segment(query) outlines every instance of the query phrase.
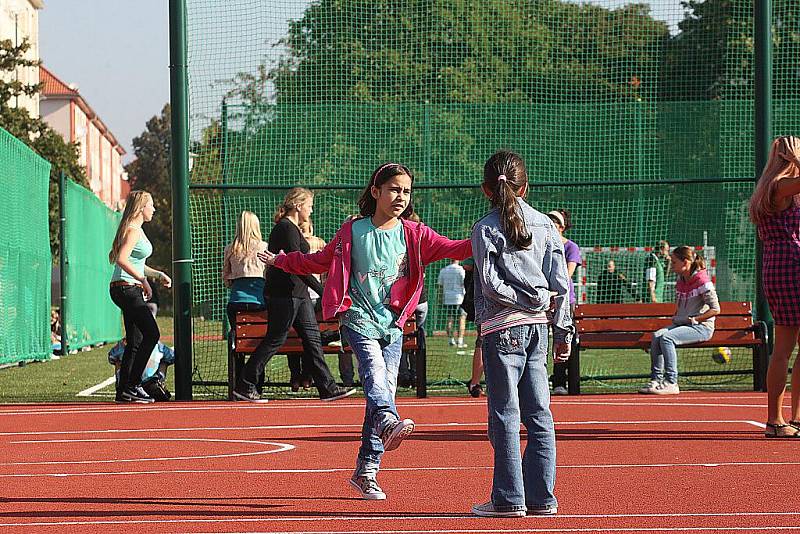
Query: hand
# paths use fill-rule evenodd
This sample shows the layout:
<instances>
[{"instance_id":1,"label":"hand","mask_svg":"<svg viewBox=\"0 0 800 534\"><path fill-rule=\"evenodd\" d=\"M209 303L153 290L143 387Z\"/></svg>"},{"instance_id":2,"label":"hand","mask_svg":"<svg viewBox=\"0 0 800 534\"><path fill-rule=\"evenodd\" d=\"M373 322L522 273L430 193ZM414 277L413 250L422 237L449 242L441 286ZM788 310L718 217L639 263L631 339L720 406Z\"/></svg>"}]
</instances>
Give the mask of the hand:
<instances>
[{"instance_id":1,"label":"hand","mask_svg":"<svg viewBox=\"0 0 800 534\"><path fill-rule=\"evenodd\" d=\"M571 350L571 345L562 341L560 342L554 342L553 351L553 359L555 363L562 363L566 362L569 358Z\"/></svg>"},{"instance_id":2,"label":"hand","mask_svg":"<svg viewBox=\"0 0 800 534\"><path fill-rule=\"evenodd\" d=\"M265 250L267 251L257 253L257 257L263 263L269 266L273 266L275 262L277 255L270 252L271 251ZM281 250L278 255L285 253Z\"/></svg>"},{"instance_id":3,"label":"hand","mask_svg":"<svg viewBox=\"0 0 800 534\"><path fill-rule=\"evenodd\" d=\"M149 301L151 299L152 295L152 289L146 277L142 280L143 294L143 296L145 301Z\"/></svg>"},{"instance_id":4,"label":"hand","mask_svg":"<svg viewBox=\"0 0 800 534\"><path fill-rule=\"evenodd\" d=\"M160 272L160 274L159 279L162 285L167 288L170 288L172 284L172 281L170 277L165 273L164 272Z\"/></svg>"}]
</instances>

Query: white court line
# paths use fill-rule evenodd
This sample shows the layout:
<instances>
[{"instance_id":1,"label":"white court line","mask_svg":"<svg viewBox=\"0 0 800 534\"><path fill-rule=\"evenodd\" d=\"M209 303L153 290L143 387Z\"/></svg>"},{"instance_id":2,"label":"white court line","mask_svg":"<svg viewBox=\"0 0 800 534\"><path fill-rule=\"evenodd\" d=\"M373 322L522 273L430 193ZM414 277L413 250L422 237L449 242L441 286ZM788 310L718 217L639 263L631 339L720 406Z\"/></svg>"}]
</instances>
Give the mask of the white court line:
<instances>
[{"instance_id":1,"label":"white court line","mask_svg":"<svg viewBox=\"0 0 800 534\"><path fill-rule=\"evenodd\" d=\"M246 426L210 427L147 428L127 429L99 429L47 431L0 432L0 436L32 436L55 435L89 434L130 433L186 432L207 431L280 430L329 429L341 429L345 428L362 429L362 424L298 424L294 425L268 425ZM749 420L622 420L614 421L590 420L588 421L556 421L554 426L611 425L682 424L730 424L737 423L753 425L765 429L765 424ZM466 427L486 427L486 421L473 422L418 423L415 428Z\"/></svg>"},{"instance_id":2,"label":"white court line","mask_svg":"<svg viewBox=\"0 0 800 534\"><path fill-rule=\"evenodd\" d=\"M0 473L0 478L60 478L158 475L201 475L220 474L227 475L238 474L255 475L278 474L309 474L314 475L336 473L352 473L352 466L342 468L296 469L208 469L204 470L176 469L137 471L78 472L72 473L65 472L45 473ZM596 469L652 469L675 468L713 468L736 467L775 467L800 466L800 462L718 462L716 463L670 463L648 464L604 464L574 465L558 465L556 469L579 469L583 470ZM381 471L414 472L428 471L433 472L464 471L491 471L493 466L451 466L449 467L420 467L382 468Z\"/></svg>"},{"instance_id":3,"label":"white court line","mask_svg":"<svg viewBox=\"0 0 800 534\"><path fill-rule=\"evenodd\" d=\"M437 516L431 515L409 516L331 516L244 518L203 518L114 520L0 523L0 527L41 526L124 525L167 523L171 524L246 523L275 523L373 521L426 520L438 520L455 519L459 521L487 522L485 518L480 518L458 514L442 515ZM664 531L673 531L697 528L704 530L742 529L746 530L771 529L786 529L799 530L800 526L721 527L689 527L671 526L662 528L631 528L571 529L567 528L549 529L458 529L412 530L328 531L281 531L282 534L348 534L356 532L389 534L450 532L455 533L523 532L608 531L639 531L643 530ZM736 517L740 518L763 517L790 517L800 515L798 512L734 512L730 513L682 513L634 514L561 514L550 517L537 517L536 520L555 521L559 519L634 519L657 518L687 518Z\"/></svg>"},{"instance_id":4,"label":"white court line","mask_svg":"<svg viewBox=\"0 0 800 534\"><path fill-rule=\"evenodd\" d=\"M116 382L115 376L111 376L111 377L100 383L90 387L77 393L76 396L81 397L87 397L92 396L92 394Z\"/></svg>"},{"instance_id":5,"label":"white court line","mask_svg":"<svg viewBox=\"0 0 800 534\"><path fill-rule=\"evenodd\" d=\"M66 414L78 414L113 413L151 411L203 411L226 410L278 410L287 409L291 410L306 409L356 409L363 410L364 403L344 403L340 402L311 404L301 404L290 401L284 402L278 401L273 403L258 405L229 402L224 404L207 406L186 404L179 406L159 405L158 403L147 406L128 407L116 405L99 408L52 408L33 410L0 411L0 416L20 416ZM752 408L764 409L766 404L691 403L640 402L636 403L611 401L562 401L550 403L553 405L595 406L654 407L662 408L666 406L693 407ZM435 408L453 406L478 406L485 403L481 401L464 402L408 403L398 403L399 408Z\"/></svg>"},{"instance_id":6,"label":"white court line","mask_svg":"<svg viewBox=\"0 0 800 534\"><path fill-rule=\"evenodd\" d=\"M253 456L277 453L291 450L295 448L293 445L281 443L263 441L202 438L113 438L109 439L47 440L12 441L11 444L54 443L83 443L92 442L97 443L135 441L139 442L168 441L178 441L182 442L193 441L221 443L254 444L272 446L276 449L250 452L192 456L145 458L116 459L102 460L49 461L29 462L0 462L0 466L41 465L59 465L72 464L119 463L134 462L188 460Z\"/></svg>"}]
</instances>

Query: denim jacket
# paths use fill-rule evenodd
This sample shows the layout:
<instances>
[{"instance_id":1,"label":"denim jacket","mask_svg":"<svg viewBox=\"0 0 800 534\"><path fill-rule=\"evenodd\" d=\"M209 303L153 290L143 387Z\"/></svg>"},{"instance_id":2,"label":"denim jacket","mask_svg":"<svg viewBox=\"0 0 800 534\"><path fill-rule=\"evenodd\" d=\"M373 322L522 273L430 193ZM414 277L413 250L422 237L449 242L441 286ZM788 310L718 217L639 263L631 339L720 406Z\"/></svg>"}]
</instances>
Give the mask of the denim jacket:
<instances>
[{"instance_id":1,"label":"denim jacket","mask_svg":"<svg viewBox=\"0 0 800 534\"><path fill-rule=\"evenodd\" d=\"M475 262L475 273L474 278L476 323L480 324L508 308L534 313L541 312L552 313L553 340L570 343L574 332L569 302L568 276L563 244L559 233L550 219L527 204L522 198L517 198L518 204L529 233L532 235L532 245L527 249L519 249L507 240L500 223L499 210L495 208L474 224L472 235L472 245Z\"/></svg>"}]
</instances>

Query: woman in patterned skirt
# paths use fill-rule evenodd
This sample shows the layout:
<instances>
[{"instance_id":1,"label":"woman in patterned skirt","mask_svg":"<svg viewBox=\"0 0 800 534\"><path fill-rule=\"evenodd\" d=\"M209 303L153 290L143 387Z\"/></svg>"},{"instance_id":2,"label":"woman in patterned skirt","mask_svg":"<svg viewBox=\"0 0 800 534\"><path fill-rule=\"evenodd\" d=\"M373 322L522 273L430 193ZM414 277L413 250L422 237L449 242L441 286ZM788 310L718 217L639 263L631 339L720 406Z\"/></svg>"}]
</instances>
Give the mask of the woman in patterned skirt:
<instances>
[{"instance_id":1,"label":"woman in patterned skirt","mask_svg":"<svg viewBox=\"0 0 800 534\"><path fill-rule=\"evenodd\" d=\"M767 163L750 201L750 217L757 227L758 235L763 244L762 278L763 288L775 323L774 346L767 373L768 415L765 436L771 438L800 438L800 365L795 358L791 380L792 391L791 418L788 423L784 420L782 406L789 363L800 333L800 138L792 136L781 136L773 142Z\"/></svg>"}]
</instances>

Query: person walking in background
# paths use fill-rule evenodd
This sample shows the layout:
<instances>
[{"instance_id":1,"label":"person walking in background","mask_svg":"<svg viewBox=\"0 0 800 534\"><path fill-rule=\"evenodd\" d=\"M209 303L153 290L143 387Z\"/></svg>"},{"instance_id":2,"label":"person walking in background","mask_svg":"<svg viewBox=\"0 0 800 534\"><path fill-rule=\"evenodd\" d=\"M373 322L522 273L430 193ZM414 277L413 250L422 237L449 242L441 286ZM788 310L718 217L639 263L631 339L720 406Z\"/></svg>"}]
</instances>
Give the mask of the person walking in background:
<instances>
[{"instance_id":1,"label":"person walking in background","mask_svg":"<svg viewBox=\"0 0 800 534\"><path fill-rule=\"evenodd\" d=\"M396 163L385 163L374 171L358 202L361 218L345 222L328 245L320 252L311 255L300 252L273 254L271 250L259 256L265 262L289 273L304 274L329 272L322 299L323 316L327 319L339 317L343 335L356 356L366 401L361 443L354 473L349 482L364 500L383 500L387 496L376 481L383 452L396 449L414 430L414 420L400 418L395 403L398 371L402 348L403 328L409 316L415 311L422 290L424 266L444 258L463 259L471 255L470 240L453 241L438 234L423 224L408 220L413 213L411 198L413 175L407 167Z\"/></svg>"},{"instance_id":2,"label":"person walking in background","mask_svg":"<svg viewBox=\"0 0 800 534\"><path fill-rule=\"evenodd\" d=\"M229 355L234 351L234 333L236 313L240 311L262 311L267 308L264 293L266 268L258 259L256 254L267 249L267 243L263 240L258 217L252 212L243 210L237 219L235 234L232 242L225 247L223 255L222 278L223 283L230 291L226 311L230 330L229 334L228 347Z\"/></svg>"},{"instance_id":3,"label":"person walking in background","mask_svg":"<svg viewBox=\"0 0 800 534\"><path fill-rule=\"evenodd\" d=\"M651 381L638 391L643 394L671 395L679 393L678 378L677 355L676 346L702 342L711 338L714 332L715 316L721 311L715 288L705 268L704 259L687 246L681 246L672 251L670 258L672 270L679 276L676 286L676 311L672 319L673 325L659 330L653 334L650 351L651 359Z\"/></svg>"},{"instance_id":4,"label":"person walking in background","mask_svg":"<svg viewBox=\"0 0 800 534\"><path fill-rule=\"evenodd\" d=\"M765 436L769 438L800 438L800 358L796 357L792 366L791 385L791 417L788 424L783 415L783 405L789 361L797 345L800 332L800 138L793 136L782 136L773 141L766 165L750 201L749 209L752 222L757 226L758 237L763 242L762 284L774 321L774 347L769 362L766 380L767 386L768 408Z\"/></svg>"},{"instance_id":5,"label":"person walking in background","mask_svg":"<svg viewBox=\"0 0 800 534\"><path fill-rule=\"evenodd\" d=\"M663 240L658 242L655 248L647 257L645 261L645 267L643 280L642 297L643 302L658 303L664 302L665 274L664 268L666 259L669 258L669 243Z\"/></svg>"},{"instance_id":6,"label":"person walking in background","mask_svg":"<svg viewBox=\"0 0 800 534\"><path fill-rule=\"evenodd\" d=\"M147 277L156 278L164 287L171 287L172 280L163 272L146 267L146 259L153 253L153 247L143 230L142 225L151 221L155 212L152 196L145 191L137 190L130 193L109 254L109 262L114 265L110 286L110 298L121 309L125 327L126 346L122 358L115 400L119 402L151 403L155 400L142 389L142 376L153 350L160 338L160 330L147 304L153 292Z\"/></svg>"},{"instance_id":7,"label":"person walking in background","mask_svg":"<svg viewBox=\"0 0 800 534\"><path fill-rule=\"evenodd\" d=\"M577 267L582 261L580 249L576 243L568 239L564 236L565 232L572 228L570 212L564 209L549 211L547 215L551 220L560 234L564 249L567 266L567 271L569 279L569 303L571 314L573 317L577 301L576 294L573 280L573 276ZM554 395L568 395L567 385L568 381L568 364L565 362L554 362L552 382Z\"/></svg>"},{"instance_id":8,"label":"person walking in background","mask_svg":"<svg viewBox=\"0 0 800 534\"><path fill-rule=\"evenodd\" d=\"M616 265L615 260L609 258L605 270L598 274L596 283L595 300L596 303L621 303L625 302L625 293L633 299L633 293L632 284L629 282L624 274L616 270Z\"/></svg>"},{"instance_id":9,"label":"person walking in background","mask_svg":"<svg viewBox=\"0 0 800 534\"><path fill-rule=\"evenodd\" d=\"M571 338L574 332L569 305L569 284L562 240L551 221L523 200L528 191L528 177L523 160L513 152L501 151L491 156L484 166L482 189L494 208L474 225L472 235L475 264L475 311L483 341L483 353L488 403L488 434L495 453L491 500L471 508L474 515L492 517L521 517L527 514L550 515L557 513L557 501L554 493L556 469L556 445L547 374L548 314L552 317L554 362L569 358ZM527 429L527 443L524 454L520 454L520 424Z\"/></svg>"},{"instance_id":10,"label":"person walking in background","mask_svg":"<svg viewBox=\"0 0 800 534\"><path fill-rule=\"evenodd\" d=\"M445 310L447 335L451 346L464 347L464 336L466 324L466 314L461 307L465 292L464 284L465 272L458 260L452 260L448 266L442 268L438 276L438 284L442 289L442 302ZM456 338L456 327L458 337Z\"/></svg>"},{"instance_id":11,"label":"person walking in background","mask_svg":"<svg viewBox=\"0 0 800 534\"><path fill-rule=\"evenodd\" d=\"M290 328L294 327L301 341L310 366L309 371L319 392L320 400L331 401L351 395L355 390L339 387L333 379L324 358L319 327L308 291L309 286L318 293L324 292L320 283L314 276L307 275L299 276L287 273L279 269L269 269L266 274L265 291L269 298L266 302L268 319L267 334L244 366L233 393L236 399L261 403L262 399L257 390L257 384L267 362L271 359L286 340ZM275 224L269 236L268 249L276 252L283 251L305 253L309 252L309 245L300 231L300 224L308 221L313 211L313 192L303 188L292 188L286 195L274 217Z\"/></svg>"}]
</instances>

